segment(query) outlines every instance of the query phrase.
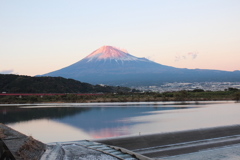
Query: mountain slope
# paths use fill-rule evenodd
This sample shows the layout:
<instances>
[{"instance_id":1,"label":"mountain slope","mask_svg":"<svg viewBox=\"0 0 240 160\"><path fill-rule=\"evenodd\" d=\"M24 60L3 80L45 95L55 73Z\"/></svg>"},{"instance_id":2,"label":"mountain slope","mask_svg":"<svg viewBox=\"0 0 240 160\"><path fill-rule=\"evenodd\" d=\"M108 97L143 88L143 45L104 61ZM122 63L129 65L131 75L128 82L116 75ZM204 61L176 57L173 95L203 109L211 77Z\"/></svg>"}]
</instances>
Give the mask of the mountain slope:
<instances>
[{"instance_id":1,"label":"mountain slope","mask_svg":"<svg viewBox=\"0 0 240 160\"><path fill-rule=\"evenodd\" d=\"M240 71L232 72L214 70L186 69L176 68L159 64L144 58L139 58L131 55L124 50L119 49L111 46L103 46L92 53L83 59L69 66L56 71L51 72L43 75L44 76L61 76L67 78L71 78L85 82L96 84L121 85L129 86L134 85L134 86L141 85L157 85L166 82L185 82L208 81L240 81Z\"/></svg>"}]
</instances>

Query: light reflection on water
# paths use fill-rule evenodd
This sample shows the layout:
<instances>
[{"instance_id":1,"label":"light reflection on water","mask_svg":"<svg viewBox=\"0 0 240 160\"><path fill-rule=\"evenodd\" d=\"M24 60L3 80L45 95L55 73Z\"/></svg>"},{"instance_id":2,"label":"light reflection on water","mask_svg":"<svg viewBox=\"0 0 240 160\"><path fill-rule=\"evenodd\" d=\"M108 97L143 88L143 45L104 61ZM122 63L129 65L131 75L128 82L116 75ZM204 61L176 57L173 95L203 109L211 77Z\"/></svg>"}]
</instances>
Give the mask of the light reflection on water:
<instances>
[{"instance_id":1,"label":"light reflection on water","mask_svg":"<svg viewBox=\"0 0 240 160\"><path fill-rule=\"evenodd\" d=\"M236 124L240 124L240 104L232 102L225 102L221 104L213 104L204 102L204 105L200 103L196 106L193 102L189 105L185 104L175 105L171 104L165 105L149 103L140 104L136 105L124 103L124 106L120 104L115 104L112 106L108 103L106 108L102 103L98 108L96 104L94 107L89 106L83 106L60 104L61 107L55 106L30 106L25 108L15 107L0 107L1 114L0 118L1 122L21 132L31 136L44 142L69 141L76 140L100 138L118 136L129 135L144 134L164 132L189 129L201 128L226 125Z\"/></svg>"}]
</instances>

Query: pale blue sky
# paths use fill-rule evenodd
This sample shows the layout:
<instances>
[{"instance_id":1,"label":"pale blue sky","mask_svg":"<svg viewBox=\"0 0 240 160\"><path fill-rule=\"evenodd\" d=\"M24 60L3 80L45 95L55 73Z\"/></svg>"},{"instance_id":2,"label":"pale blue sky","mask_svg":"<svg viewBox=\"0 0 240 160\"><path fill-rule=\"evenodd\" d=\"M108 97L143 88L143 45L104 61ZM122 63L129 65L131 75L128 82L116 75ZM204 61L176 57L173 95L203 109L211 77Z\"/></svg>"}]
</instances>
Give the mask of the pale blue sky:
<instances>
[{"instance_id":1,"label":"pale blue sky","mask_svg":"<svg viewBox=\"0 0 240 160\"><path fill-rule=\"evenodd\" d=\"M104 45L109 45L126 49L131 54L138 57L145 57L162 64L176 67L187 68L192 68L215 69L232 71L240 69L240 0L131 0L91 0L87 1L77 0L43 0L39 1L21 0L0 0L0 72L7 73L11 72L26 75L35 75L47 73L67 66L85 57L98 48Z\"/></svg>"}]
</instances>

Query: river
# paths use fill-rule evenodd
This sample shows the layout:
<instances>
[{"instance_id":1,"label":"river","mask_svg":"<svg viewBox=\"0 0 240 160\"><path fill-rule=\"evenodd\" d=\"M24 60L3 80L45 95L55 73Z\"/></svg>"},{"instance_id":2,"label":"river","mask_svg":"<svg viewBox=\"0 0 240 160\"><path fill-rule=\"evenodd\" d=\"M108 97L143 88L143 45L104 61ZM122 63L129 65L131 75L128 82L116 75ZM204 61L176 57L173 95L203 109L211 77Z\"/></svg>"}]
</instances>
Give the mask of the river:
<instances>
[{"instance_id":1,"label":"river","mask_svg":"<svg viewBox=\"0 0 240 160\"><path fill-rule=\"evenodd\" d=\"M5 124L27 135L46 143L53 142L59 142L110 137L119 136L139 135L183 130L238 124L240 124L240 103L236 103L233 101L205 101L203 102L139 102L117 103L63 103L41 104L32 104L22 105L18 104L12 105L0 105L0 122Z\"/></svg>"}]
</instances>

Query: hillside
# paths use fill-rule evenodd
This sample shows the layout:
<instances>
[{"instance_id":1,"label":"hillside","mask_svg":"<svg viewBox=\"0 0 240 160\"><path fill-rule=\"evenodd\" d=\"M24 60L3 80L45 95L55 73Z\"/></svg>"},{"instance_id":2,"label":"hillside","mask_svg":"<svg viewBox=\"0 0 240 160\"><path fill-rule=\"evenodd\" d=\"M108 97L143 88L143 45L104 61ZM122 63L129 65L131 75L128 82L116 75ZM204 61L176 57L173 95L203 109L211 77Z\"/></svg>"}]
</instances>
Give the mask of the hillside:
<instances>
[{"instance_id":1,"label":"hillside","mask_svg":"<svg viewBox=\"0 0 240 160\"><path fill-rule=\"evenodd\" d=\"M88 83L83 83L79 81L72 79L68 79L60 77L33 77L20 75L6 74L0 74L0 93L4 92L11 93L96 93L101 92L105 93L118 92L126 92L130 90L129 88L123 87L104 86L96 85L92 85Z\"/></svg>"}]
</instances>

